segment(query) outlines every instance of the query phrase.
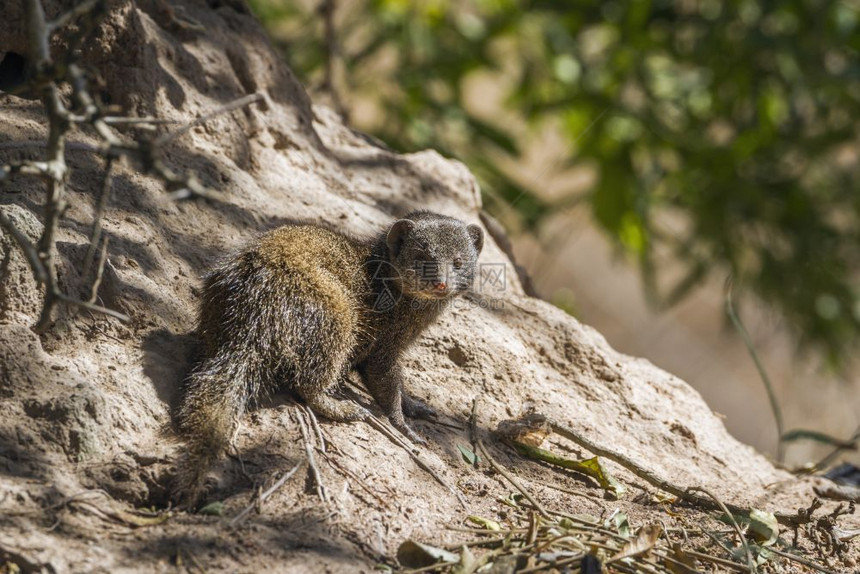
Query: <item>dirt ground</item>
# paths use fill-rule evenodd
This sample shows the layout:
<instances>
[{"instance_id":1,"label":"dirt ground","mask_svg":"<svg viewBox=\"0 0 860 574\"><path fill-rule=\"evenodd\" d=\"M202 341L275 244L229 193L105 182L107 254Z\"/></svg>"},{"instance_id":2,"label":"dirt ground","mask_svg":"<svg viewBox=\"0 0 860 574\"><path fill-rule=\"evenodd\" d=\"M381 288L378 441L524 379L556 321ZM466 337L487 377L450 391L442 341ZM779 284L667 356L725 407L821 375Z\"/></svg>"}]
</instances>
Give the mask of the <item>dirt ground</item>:
<instances>
[{"instance_id":1,"label":"dirt ground","mask_svg":"<svg viewBox=\"0 0 860 574\"><path fill-rule=\"evenodd\" d=\"M605 499L595 481L522 458L490 434L500 422L536 410L677 485L706 487L726 502L781 513L810 505L818 478L794 478L727 433L722 422L689 385L645 361L613 352L600 334L547 303L525 296L514 266L498 243L487 237L476 298L452 308L410 351L406 370L408 391L440 411L440 420L412 423L429 444L413 449L440 480L418 465L410 452L367 424L319 423L328 449L316 452L317 481L307 461L302 410L288 393L272 398L244 418L233 452L215 471L208 500L224 503L216 514L164 513L179 445L170 433L171 413L195 349L194 318L203 272L217 259L263 231L293 221L312 221L366 236L413 208L424 207L481 224L481 190L465 166L431 151L399 156L344 126L330 109L315 106L273 49L242 1L117 1L82 53L83 63L100 74L99 97L129 114L187 122L246 94L261 90L268 101L215 117L172 143L164 158L175 170L194 172L204 184L223 193L224 201L170 201L161 183L128 164L120 165L104 221L110 253L99 293L100 303L131 316L129 323L84 311L62 310L55 326L43 336L32 331L40 309L39 291L22 256L7 235L0 235L0 568L0 572L174 572L178 571L369 572L380 564L396 567L396 548L409 538L442 546L463 540L466 517L476 515L511 525L516 517L500 502L514 490L510 483L484 463L475 468L465 463L459 447L471 448L469 422L476 399L476 431L494 458L550 509L605 518L620 509L634 526L661 521L670 526L697 520L689 510L670 511L648 500L657 489L609 459L605 466L629 489L619 500ZM58 235L59 281L68 292L81 297L79 271L87 246L104 165L91 151L70 145L69 207ZM47 133L40 101L0 93L0 163L39 157ZM0 190L0 208L32 240L41 233L44 190L30 179L14 178ZM0 56L27 53L23 15L15 2L0 7ZM264 489L297 464L299 469L238 526L229 524ZM834 571L849 571L857 554L853 548L843 557L822 557ZM574 458L591 454L556 437L549 448ZM342 391L379 413L366 394L348 386ZM61 12L63 3L45 2L49 18ZM97 141L85 130L74 137L80 145ZM859 526L851 515L840 522L845 529ZM805 571L794 563L775 571Z\"/></svg>"}]
</instances>

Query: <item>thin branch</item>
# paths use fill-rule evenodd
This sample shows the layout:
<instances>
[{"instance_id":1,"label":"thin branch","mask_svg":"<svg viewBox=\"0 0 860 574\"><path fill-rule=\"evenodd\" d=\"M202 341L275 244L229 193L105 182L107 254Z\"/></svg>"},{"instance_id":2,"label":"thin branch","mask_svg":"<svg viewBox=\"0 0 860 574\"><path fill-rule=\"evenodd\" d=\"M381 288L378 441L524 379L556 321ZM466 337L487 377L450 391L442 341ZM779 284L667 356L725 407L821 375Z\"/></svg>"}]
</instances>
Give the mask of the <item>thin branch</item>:
<instances>
[{"instance_id":1,"label":"thin branch","mask_svg":"<svg viewBox=\"0 0 860 574\"><path fill-rule=\"evenodd\" d=\"M180 120L161 119L150 116L144 117L132 117L110 116L102 117L102 121L109 125L131 125L140 124L163 125L170 125L180 123Z\"/></svg>"},{"instance_id":2,"label":"thin branch","mask_svg":"<svg viewBox=\"0 0 860 574\"><path fill-rule=\"evenodd\" d=\"M27 0L26 5L28 32L28 45L31 52L30 57L37 69L45 64L50 59L49 40L49 30L46 22L44 10L39 0Z\"/></svg>"},{"instance_id":3,"label":"thin branch","mask_svg":"<svg viewBox=\"0 0 860 574\"><path fill-rule=\"evenodd\" d=\"M371 490L360 477L353 472L342 465L328 453L321 451L323 457L336 471L353 480L357 484L368 494L373 497L379 505L386 508L390 508L390 504L387 502L380 496Z\"/></svg>"},{"instance_id":4,"label":"thin branch","mask_svg":"<svg viewBox=\"0 0 860 574\"><path fill-rule=\"evenodd\" d=\"M460 503L464 508L468 507L466 500L461 493L447 482L420 457L400 438L395 433L388 429L384 423L375 416L371 415L365 419L369 425L384 435L390 440L405 450L418 466L427 472L441 485L454 494Z\"/></svg>"},{"instance_id":5,"label":"thin branch","mask_svg":"<svg viewBox=\"0 0 860 574\"><path fill-rule=\"evenodd\" d=\"M532 505L543 517L548 518L551 516L538 501L520 484L518 480L499 464L495 460L489 453L484 445L482 440L478 437L477 442L478 449L493 468L513 485Z\"/></svg>"},{"instance_id":6,"label":"thin branch","mask_svg":"<svg viewBox=\"0 0 860 574\"><path fill-rule=\"evenodd\" d=\"M243 521L247 515L260 505L278 489L285 484L287 480L293 476L298 470L302 464L300 460L291 470L286 473L268 489L260 494L257 498L228 523L230 527L234 527Z\"/></svg>"},{"instance_id":7,"label":"thin branch","mask_svg":"<svg viewBox=\"0 0 860 574\"><path fill-rule=\"evenodd\" d=\"M34 276L37 282L42 285L47 283L47 273L35 247L30 241L12 222L7 216L1 208L0 210L0 226L10 234L23 252Z\"/></svg>"},{"instance_id":8,"label":"thin branch","mask_svg":"<svg viewBox=\"0 0 860 574\"><path fill-rule=\"evenodd\" d=\"M336 61L339 53L334 16L336 9L336 0L322 0L317 12L323 18L325 42L324 40L325 52L324 75L322 87L330 96L334 107L343 122L348 124L348 113L335 86L334 78Z\"/></svg>"},{"instance_id":9,"label":"thin branch","mask_svg":"<svg viewBox=\"0 0 860 574\"><path fill-rule=\"evenodd\" d=\"M43 139L39 140L13 141L0 142L0 150L11 149L16 149L37 148L42 149L46 147L47 141ZM67 141L66 146L67 151L74 150L89 151L95 153L99 153L103 150L98 147L84 142L74 141ZM30 166L41 166L38 171L33 171L27 172L19 169L19 172L28 175L43 175L45 170L47 169L47 165L42 162L22 162L19 164L12 164L12 166L25 167ZM8 170L11 166L4 166Z\"/></svg>"},{"instance_id":10,"label":"thin branch","mask_svg":"<svg viewBox=\"0 0 860 574\"><path fill-rule=\"evenodd\" d=\"M311 441L310 423L304 419L304 409L300 406L296 416L304 444L304 448L316 488L317 495L324 503L328 503L329 499L318 468L316 464L313 452L314 447Z\"/></svg>"},{"instance_id":11,"label":"thin branch","mask_svg":"<svg viewBox=\"0 0 860 574\"><path fill-rule=\"evenodd\" d=\"M95 277L91 286L89 303L94 304L97 299L99 290L103 276L104 268L107 257L109 238L106 236L102 244Z\"/></svg>"},{"instance_id":12,"label":"thin branch","mask_svg":"<svg viewBox=\"0 0 860 574\"><path fill-rule=\"evenodd\" d=\"M218 116L246 106L255 102L264 101L265 98L262 92L255 92L254 94L248 95L233 101L218 108L204 115L176 130L168 133L156 139L152 144L156 147L160 147L165 145L183 135L192 129Z\"/></svg>"},{"instance_id":13,"label":"thin branch","mask_svg":"<svg viewBox=\"0 0 860 574\"><path fill-rule=\"evenodd\" d=\"M765 388L776 424L778 437L777 448L777 459L780 463L784 462L784 443L782 439L784 432L783 416L770 379L750 337L734 308L732 297L733 284L731 275L726 279L725 292L725 303L726 311L739 334L755 364Z\"/></svg>"},{"instance_id":14,"label":"thin branch","mask_svg":"<svg viewBox=\"0 0 860 574\"><path fill-rule=\"evenodd\" d=\"M317 437L319 449L324 455L326 452L326 438L312 409L311 409L303 405L303 410L313 429Z\"/></svg>"},{"instance_id":15,"label":"thin branch","mask_svg":"<svg viewBox=\"0 0 860 574\"><path fill-rule=\"evenodd\" d=\"M117 319L123 322L130 322L130 317L129 316L120 312L113 310L85 301L79 300L59 292L54 292L53 296L57 299L62 301L69 305L76 306L92 311L100 313Z\"/></svg>"},{"instance_id":16,"label":"thin branch","mask_svg":"<svg viewBox=\"0 0 860 574\"><path fill-rule=\"evenodd\" d=\"M744 534L734 517L725 504L721 500L708 490L700 487L690 487L688 491L695 491L703 493L710 497L720 508L725 514L739 537L739 541L745 552L748 567L750 572L756 574L756 565L751 550Z\"/></svg>"},{"instance_id":17,"label":"thin branch","mask_svg":"<svg viewBox=\"0 0 860 574\"><path fill-rule=\"evenodd\" d=\"M60 97L58 88L54 82L50 80L42 89L42 101L49 120L46 169L43 175L48 188L48 195L44 207L45 226L37 246L38 257L44 269L44 277L46 286L41 314L36 327L36 332L43 332L51 323L52 310L58 299L56 295L56 268L54 263L55 247L55 234L59 219L66 208L63 196L65 179L67 170L64 157L65 149L65 135L69 128L68 115ZM44 12L40 0L28 0L27 5L27 16L29 46L37 77L50 67L49 34Z\"/></svg>"},{"instance_id":18,"label":"thin branch","mask_svg":"<svg viewBox=\"0 0 860 574\"><path fill-rule=\"evenodd\" d=\"M809 567L826 574L839 574L838 572L834 571L803 557L776 549L772 547L768 547L768 551L772 552L778 555Z\"/></svg>"},{"instance_id":19,"label":"thin branch","mask_svg":"<svg viewBox=\"0 0 860 574\"><path fill-rule=\"evenodd\" d=\"M685 548L683 552L691 557L704 561L708 561L728 568L742 572L747 572L748 568L742 564L737 563L729 560L710 555L690 549Z\"/></svg>"},{"instance_id":20,"label":"thin branch","mask_svg":"<svg viewBox=\"0 0 860 574\"><path fill-rule=\"evenodd\" d=\"M111 156L107 160L103 181L97 202L96 211L93 220L93 227L87 252L84 261L82 277L87 277L91 268L97 247L100 241L103 217L107 205L110 199L112 184L112 171L115 159Z\"/></svg>"},{"instance_id":21,"label":"thin branch","mask_svg":"<svg viewBox=\"0 0 860 574\"><path fill-rule=\"evenodd\" d=\"M49 167L47 163L43 162L29 161L23 161L0 166L0 182L4 181L7 177L15 174L19 174L31 176L49 176L48 171ZM41 142L43 147L45 142Z\"/></svg>"}]
</instances>

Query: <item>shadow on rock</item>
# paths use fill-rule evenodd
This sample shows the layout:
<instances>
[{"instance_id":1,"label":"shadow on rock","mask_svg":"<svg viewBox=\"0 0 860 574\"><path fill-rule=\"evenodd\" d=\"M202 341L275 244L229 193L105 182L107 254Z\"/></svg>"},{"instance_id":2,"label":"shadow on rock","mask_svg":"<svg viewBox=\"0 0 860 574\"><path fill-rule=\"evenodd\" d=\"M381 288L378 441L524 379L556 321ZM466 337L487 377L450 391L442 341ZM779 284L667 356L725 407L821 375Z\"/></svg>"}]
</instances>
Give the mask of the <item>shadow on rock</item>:
<instances>
[{"instance_id":1,"label":"shadow on rock","mask_svg":"<svg viewBox=\"0 0 860 574\"><path fill-rule=\"evenodd\" d=\"M196 361L199 354L199 341L195 334L175 334L165 329L158 329L150 333L144 338L142 348L144 352L143 363L143 373L151 382L158 396L169 408L172 419L178 407L185 378Z\"/></svg>"}]
</instances>

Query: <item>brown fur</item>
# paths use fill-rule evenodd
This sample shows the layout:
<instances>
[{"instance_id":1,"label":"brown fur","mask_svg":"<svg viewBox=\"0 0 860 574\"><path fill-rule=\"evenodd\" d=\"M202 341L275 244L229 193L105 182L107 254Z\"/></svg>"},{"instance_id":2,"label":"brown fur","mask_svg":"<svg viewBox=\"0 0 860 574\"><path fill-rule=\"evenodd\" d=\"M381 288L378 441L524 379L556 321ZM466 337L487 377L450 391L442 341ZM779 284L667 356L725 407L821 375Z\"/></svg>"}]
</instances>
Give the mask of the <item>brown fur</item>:
<instances>
[{"instance_id":1,"label":"brown fur","mask_svg":"<svg viewBox=\"0 0 860 574\"><path fill-rule=\"evenodd\" d=\"M368 412L354 402L336 399L328 393L351 367L357 369L368 389L393 424L415 441L422 441L406 424L403 411L412 416L433 411L403 394L399 360L403 350L433 321L449 299L470 287L484 236L479 227L431 212L419 211L391 225L372 241L362 241L312 225L284 226L269 233L206 275L197 331L203 342L203 359L190 374L177 422L188 448L180 462L176 492L185 503L192 504L198 499L206 473L225 451L249 403L284 384L295 392L317 413L336 421L361 420Z\"/></svg>"}]
</instances>

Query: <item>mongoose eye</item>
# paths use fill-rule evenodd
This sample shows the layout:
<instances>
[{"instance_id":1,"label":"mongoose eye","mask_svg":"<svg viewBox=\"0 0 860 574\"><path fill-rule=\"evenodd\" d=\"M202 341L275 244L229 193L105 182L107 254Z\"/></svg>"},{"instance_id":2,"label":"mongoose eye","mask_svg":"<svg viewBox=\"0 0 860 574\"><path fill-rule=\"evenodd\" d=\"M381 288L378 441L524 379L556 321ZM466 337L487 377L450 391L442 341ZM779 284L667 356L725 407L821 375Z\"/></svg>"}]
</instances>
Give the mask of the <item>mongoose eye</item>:
<instances>
[{"instance_id":1,"label":"mongoose eye","mask_svg":"<svg viewBox=\"0 0 860 574\"><path fill-rule=\"evenodd\" d=\"M462 258L458 257L454 259L453 263L454 269L458 269L462 268L463 262Z\"/></svg>"}]
</instances>

